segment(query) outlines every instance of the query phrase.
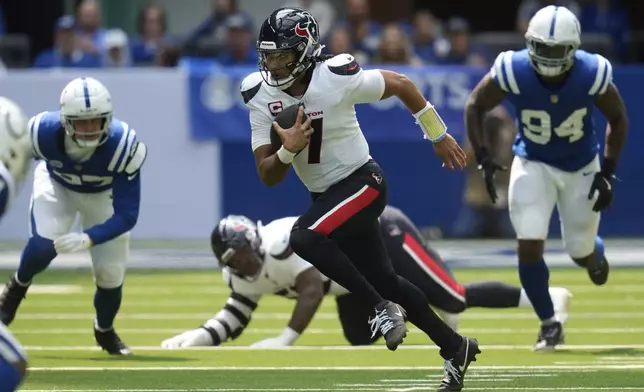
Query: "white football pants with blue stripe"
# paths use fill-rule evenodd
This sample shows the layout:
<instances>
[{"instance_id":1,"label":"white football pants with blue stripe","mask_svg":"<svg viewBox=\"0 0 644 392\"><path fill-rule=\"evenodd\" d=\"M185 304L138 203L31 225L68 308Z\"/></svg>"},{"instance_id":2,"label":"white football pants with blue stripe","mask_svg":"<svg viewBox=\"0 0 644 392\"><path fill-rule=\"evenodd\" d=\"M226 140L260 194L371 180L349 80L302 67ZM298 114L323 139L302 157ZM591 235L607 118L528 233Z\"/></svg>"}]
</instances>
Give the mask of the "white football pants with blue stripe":
<instances>
[{"instance_id":1,"label":"white football pants with blue stripe","mask_svg":"<svg viewBox=\"0 0 644 392\"><path fill-rule=\"evenodd\" d=\"M51 178L47 170L45 162L41 162L35 169L31 207L30 234L53 240L70 232L78 212L80 216L80 222L83 228L88 228L106 221L114 214L111 190L98 193L78 193L64 187ZM117 288L123 284L129 252L129 232L110 241L90 248L90 252L96 285L105 289Z\"/></svg>"},{"instance_id":2,"label":"white football pants with blue stripe","mask_svg":"<svg viewBox=\"0 0 644 392\"><path fill-rule=\"evenodd\" d=\"M511 220L518 239L535 240L545 240L548 235L549 224L555 205L558 209L564 246L567 252L573 259L586 257L594 251L600 220L600 214L591 210L597 195L589 201L588 196L596 172L601 171L598 157L577 172L565 172L544 163L515 157L512 165L509 192L509 208Z\"/></svg>"}]
</instances>

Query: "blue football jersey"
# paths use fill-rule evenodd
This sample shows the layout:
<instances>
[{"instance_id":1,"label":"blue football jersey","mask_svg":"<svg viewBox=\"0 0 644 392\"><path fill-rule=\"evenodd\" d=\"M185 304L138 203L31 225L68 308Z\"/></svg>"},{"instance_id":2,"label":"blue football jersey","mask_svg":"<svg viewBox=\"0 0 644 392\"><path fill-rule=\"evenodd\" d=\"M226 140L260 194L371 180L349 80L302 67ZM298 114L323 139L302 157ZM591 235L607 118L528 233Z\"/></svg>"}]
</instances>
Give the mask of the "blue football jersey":
<instances>
[{"instance_id":1,"label":"blue football jersey","mask_svg":"<svg viewBox=\"0 0 644 392\"><path fill-rule=\"evenodd\" d=\"M509 51L500 53L490 71L496 83L506 93L506 97L515 107L517 119L518 131L513 148L515 155L531 160L542 162L562 170L571 172L579 170L591 162L596 156L599 150L599 144L592 115L594 110L596 97L604 93L612 81L612 68L610 62L600 55L577 50L574 56L574 64L566 80L558 86L551 86L544 84L530 63L528 51L526 49L519 51Z\"/></svg>"},{"instance_id":2,"label":"blue football jersey","mask_svg":"<svg viewBox=\"0 0 644 392\"><path fill-rule=\"evenodd\" d=\"M65 131L60 119L60 111L39 113L29 123L35 157L46 161L48 170L52 178L65 187L79 193L95 193L104 191L113 187L114 178L122 174L137 145L136 132L126 123L113 118L110 127L110 131L106 141L98 147L89 159L82 162L72 160L65 151Z\"/></svg>"},{"instance_id":3,"label":"blue football jersey","mask_svg":"<svg viewBox=\"0 0 644 392\"><path fill-rule=\"evenodd\" d=\"M132 229L137 222L140 204L140 170L147 155L147 147L142 143L137 142L135 132L127 123L114 119L110 125L110 131L106 141L97 148L88 160L77 162L67 155L65 148L65 131L60 120L60 112L43 112L32 118L29 123L30 133L35 157L45 161L50 177L59 184L73 191L81 193L96 193L112 189L114 215L105 222L85 230L95 245L106 242Z\"/></svg>"}]
</instances>

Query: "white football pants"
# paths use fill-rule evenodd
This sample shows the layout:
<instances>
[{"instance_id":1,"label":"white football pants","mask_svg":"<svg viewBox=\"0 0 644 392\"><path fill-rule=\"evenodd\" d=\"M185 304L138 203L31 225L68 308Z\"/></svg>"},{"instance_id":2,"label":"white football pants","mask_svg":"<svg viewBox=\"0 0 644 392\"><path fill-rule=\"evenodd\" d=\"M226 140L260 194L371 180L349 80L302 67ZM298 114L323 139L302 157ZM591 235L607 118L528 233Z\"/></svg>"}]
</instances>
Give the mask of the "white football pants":
<instances>
[{"instance_id":1,"label":"white football pants","mask_svg":"<svg viewBox=\"0 0 644 392\"><path fill-rule=\"evenodd\" d=\"M543 240L547 238L550 219L556 204L559 212L563 243L568 254L573 258L584 258L593 252L600 221L600 214L591 210L597 195L589 201L588 196L596 172L601 170L598 156L586 166L575 172L566 172L540 162L528 160L520 157L515 157L511 169L509 192L509 208L511 220L518 239L526 239Z\"/></svg>"},{"instance_id":2,"label":"white football pants","mask_svg":"<svg viewBox=\"0 0 644 392\"><path fill-rule=\"evenodd\" d=\"M100 193L78 193L64 187L51 178L43 161L38 164L35 170L34 177L33 191L31 201L31 217L29 228L31 236L36 235L52 240L69 233L78 212L79 213L81 226L86 229L104 222L114 214L111 189ZM108 289L118 287L122 285L129 256L129 232L107 242L94 246L90 250L93 271L96 284L102 288Z\"/></svg>"}]
</instances>

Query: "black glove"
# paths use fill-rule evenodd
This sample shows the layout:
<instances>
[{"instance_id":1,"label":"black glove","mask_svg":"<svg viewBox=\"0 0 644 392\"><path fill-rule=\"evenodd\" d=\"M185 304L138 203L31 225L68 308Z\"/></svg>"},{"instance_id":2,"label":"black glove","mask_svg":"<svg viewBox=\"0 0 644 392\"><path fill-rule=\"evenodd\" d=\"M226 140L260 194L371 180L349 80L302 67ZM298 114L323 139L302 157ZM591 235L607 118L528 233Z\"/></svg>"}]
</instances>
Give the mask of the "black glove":
<instances>
[{"instance_id":1,"label":"black glove","mask_svg":"<svg viewBox=\"0 0 644 392\"><path fill-rule=\"evenodd\" d=\"M494 178L496 170L506 171L509 169L506 166L502 166L495 162L489 155L487 149L483 148L476 152L476 157L478 164L478 170L482 172L486 186L487 191L493 204L495 203L498 197L494 183Z\"/></svg>"},{"instance_id":2,"label":"black glove","mask_svg":"<svg viewBox=\"0 0 644 392\"><path fill-rule=\"evenodd\" d=\"M588 199L592 200L596 191L598 192L598 196L593 207L593 211L598 212L608 208L611 205L613 197L612 182L615 177L614 173L616 165L615 161L605 157L601 172L596 172L589 192Z\"/></svg>"}]
</instances>

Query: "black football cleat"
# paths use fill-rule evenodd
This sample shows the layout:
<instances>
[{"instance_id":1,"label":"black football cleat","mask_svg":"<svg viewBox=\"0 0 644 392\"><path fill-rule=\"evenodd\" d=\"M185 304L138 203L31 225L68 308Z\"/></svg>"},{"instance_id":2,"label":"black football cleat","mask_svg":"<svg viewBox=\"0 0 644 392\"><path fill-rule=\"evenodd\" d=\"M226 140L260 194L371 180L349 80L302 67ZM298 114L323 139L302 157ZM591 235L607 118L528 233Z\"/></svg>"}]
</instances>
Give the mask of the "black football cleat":
<instances>
[{"instance_id":1,"label":"black football cleat","mask_svg":"<svg viewBox=\"0 0 644 392\"><path fill-rule=\"evenodd\" d=\"M606 283L608 278L609 272L609 265L605 255L599 263L587 263L587 269L588 275L590 279L595 285L600 286Z\"/></svg>"},{"instance_id":2,"label":"black football cleat","mask_svg":"<svg viewBox=\"0 0 644 392\"><path fill-rule=\"evenodd\" d=\"M561 322L558 321L548 325L542 325L538 337L537 342L534 347L534 351L550 351L554 350L557 345L564 343L565 336Z\"/></svg>"},{"instance_id":3,"label":"black football cleat","mask_svg":"<svg viewBox=\"0 0 644 392\"><path fill-rule=\"evenodd\" d=\"M445 359L444 364L444 377L436 392L442 392L461 391L464 386L464 378L468 368L471 363L476 361L476 355L481 353L476 339L465 337L458 352L450 359Z\"/></svg>"},{"instance_id":4,"label":"black football cleat","mask_svg":"<svg viewBox=\"0 0 644 392\"><path fill-rule=\"evenodd\" d=\"M389 301L385 301L375 306L375 316L372 320L370 317L368 321L371 326L372 338L380 331L386 342L387 348L392 351L396 350L398 346L402 343L408 332L405 322L406 313L404 309L395 303Z\"/></svg>"},{"instance_id":5,"label":"black football cleat","mask_svg":"<svg viewBox=\"0 0 644 392\"><path fill-rule=\"evenodd\" d=\"M23 286L17 283L15 277L12 277L9 283L5 287L0 297L0 322L8 326L14 319L19 306L26 295L29 286Z\"/></svg>"},{"instance_id":6,"label":"black football cleat","mask_svg":"<svg viewBox=\"0 0 644 392\"><path fill-rule=\"evenodd\" d=\"M126 356L132 354L132 352L120 338L113 329L103 332L94 329L95 340L100 347L104 350L111 355L121 355Z\"/></svg>"}]
</instances>

